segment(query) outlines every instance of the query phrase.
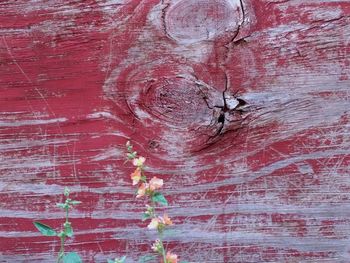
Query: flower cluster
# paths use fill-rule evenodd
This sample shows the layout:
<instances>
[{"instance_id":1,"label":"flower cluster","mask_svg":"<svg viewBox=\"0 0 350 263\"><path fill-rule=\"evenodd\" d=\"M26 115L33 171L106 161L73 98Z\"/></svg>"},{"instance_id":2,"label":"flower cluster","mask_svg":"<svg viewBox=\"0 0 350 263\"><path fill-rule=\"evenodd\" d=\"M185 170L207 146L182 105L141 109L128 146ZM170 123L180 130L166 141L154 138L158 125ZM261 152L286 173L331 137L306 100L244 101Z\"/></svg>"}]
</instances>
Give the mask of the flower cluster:
<instances>
[{"instance_id":1,"label":"flower cluster","mask_svg":"<svg viewBox=\"0 0 350 263\"><path fill-rule=\"evenodd\" d=\"M164 214L163 217L156 217L152 218L152 219L148 226L148 229L157 229L158 231L162 231L167 225L171 225L173 224L171 220L167 215L168 214Z\"/></svg>"},{"instance_id":2,"label":"flower cluster","mask_svg":"<svg viewBox=\"0 0 350 263\"><path fill-rule=\"evenodd\" d=\"M177 255L173 253L167 252L166 255L166 263L177 263L178 261L178 257Z\"/></svg>"},{"instance_id":3,"label":"flower cluster","mask_svg":"<svg viewBox=\"0 0 350 263\"><path fill-rule=\"evenodd\" d=\"M169 252L168 251L165 255L166 263L177 263L178 261L178 256L176 254ZM161 242L158 238L152 246L152 249L153 251L161 254L164 250L162 242Z\"/></svg>"},{"instance_id":4,"label":"flower cluster","mask_svg":"<svg viewBox=\"0 0 350 263\"><path fill-rule=\"evenodd\" d=\"M159 237L152 246L152 250L162 256L162 263L178 263L178 257L176 254L166 251L163 244L162 237L164 229L168 226L174 225L172 221L166 213L163 214L163 216L158 216L155 211L156 204L164 205L166 206L168 204L166 199L163 195L159 190L163 187L163 179L158 178L155 176L148 181L145 172L145 164L146 158L137 156L137 152L133 151L133 148L129 141L126 145L127 149L127 157L129 161L130 159L135 167L135 171L131 173L130 177L132 181L132 185L137 186L136 198L148 197L151 202L146 206L146 210L143 214L143 220L151 220L147 227L148 229L153 230L157 230L158 236Z\"/></svg>"},{"instance_id":5,"label":"flower cluster","mask_svg":"<svg viewBox=\"0 0 350 263\"><path fill-rule=\"evenodd\" d=\"M138 185L137 196L135 197L139 198L145 196L152 196L152 194L163 186L163 180L156 177L153 177L148 183L146 177L144 174L144 164L146 160L146 158L142 157L142 156L138 158L136 156L137 152L131 152L128 156L129 159L132 159L133 165L137 167L136 168L135 170L130 176L132 180L132 184L134 185ZM127 147L132 150L132 146L127 144Z\"/></svg>"},{"instance_id":6,"label":"flower cluster","mask_svg":"<svg viewBox=\"0 0 350 263\"><path fill-rule=\"evenodd\" d=\"M136 198L139 198L145 196L145 195L152 196L155 190L160 189L163 185L163 180L156 177L154 177L148 182L150 183L145 182L141 183L137 191L137 195ZM134 181L136 179L133 179L133 183Z\"/></svg>"}]
</instances>

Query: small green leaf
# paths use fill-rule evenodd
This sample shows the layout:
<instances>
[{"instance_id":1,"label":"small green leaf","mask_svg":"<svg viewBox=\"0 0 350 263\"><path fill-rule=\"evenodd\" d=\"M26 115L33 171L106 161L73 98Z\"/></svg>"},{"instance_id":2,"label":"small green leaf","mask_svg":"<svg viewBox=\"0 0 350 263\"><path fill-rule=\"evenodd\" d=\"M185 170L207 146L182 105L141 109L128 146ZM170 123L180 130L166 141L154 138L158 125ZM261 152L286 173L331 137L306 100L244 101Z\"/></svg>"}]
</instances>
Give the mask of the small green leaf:
<instances>
[{"instance_id":1,"label":"small green leaf","mask_svg":"<svg viewBox=\"0 0 350 263\"><path fill-rule=\"evenodd\" d=\"M143 213L141 219L143 221L144 221L151 218L151 215L148 213Z\"/></svg>"},{"instance_id":2,"label":"small green leaf","mask_svg":"<svg viewBox=\"0 0 350 263\"><path fill-rule=\"evenodd\" d=\"M147 180L146 176L141 176L141 179L140 180L145 183L147 182Z\"/></svg>"},{"instance_id":3,"label":"small green leaf","mask_svg":"<svg viewBox=\"0 0 350 263\"><path fill-rule=\"evenodd\" d=\"M49 226L39 222L35 222L33 223L38 230L45 236L57 236L57 232L54 230Z\"/></svg>"},{"instance_id":4,"label":"small green leaf","mask_svg":"<svg viewBox=\"0 0 350 263\"><path fill-rule=\"evenodd\" d=\"M187 261L182 261L179 263L190 263Z\"/></svg>"},{"instance_id":5,"label":"small green leaf","mask_svg":"<svg viewBox=\"0 0 350 263\"><path fill-rule=\"evenodd\" d=\"M71 237L73 236L73 229L71 225L71 223L67 222L65 223L64 224L64 231L66 235L66 236Z\"/></svg>"},{"instance_id":6,"label":"small green leaf","mask_svg":"<svg viewBox=\"0 0 350 263\"><path fill-rule=\"evenodd\" d=\"M83 203L80 201L73 200L69 202L71 203L69 204L76 205Z\"/></svg>"},{"instance_id":7,"label":"small green leaf","mask_svg":"<svg viewBox=\"0 0 350 263\"><path fill-rule=\"evenodd\" d=\"M82 260L78 254L74 252L70 252L70 253L64 255L63 258L63 263L82 263Z\"/></svg>"},{"instance_id":8,"label":"small green leaf","mask_svg":"<svg viewBox=\"0 0 350 263\"><path fill-rule=\"evenodd\" d=\"M60 238L63 238L64 237L65 239L66 235L64 231L61 231L60 234L59 232L57 236Z\"/></svg>"},{"instance_id":9,"label":"small green leaf","mask_svg":"<svg viewBox=\"0 0 350 263\"><path fill-rule=\"evenodd\" d=\"M67 198L69 196L70 192L69 188L67 187L65 187L64 190L64 194Z\"/></svg>"},{"instance_id":10,"label":"small green leaf","mask_svg":"<svg viewBox=\"0 0 350 263\"><path fill-rule=\"evenodd\" d=\"M163 194L159 193L161 192L157 192L153 194L151 198L152 198L152 201L166 206L168 205L168 203L166 199Z\"/></svg>"},{"instance_id":11,"label":"small green leaf","mask_svg":"<svg viewBox=\"0 0 350 263\"><path fill-rule=\"evenodd\" d=\"M107 259L107 262L110 263L115 263L115 260L113 260Z\"/></svg>"},{"instance_id":12,"label":"small green leaf","mask_svg":"<svg viewBox=\"0 0 350 263\"><path fill-rule=\"evenodd\" d=\"M123 256L123 257L119 259L120 260L116 262L120 263L125 263L126 257L127 256Z\"/></svg>"},{"instance_id":13,"label":"small green leaf","mask_svg":"<svg viewBox=\"0 0 350 263\"><path fill-rule=\"evenodd\" d=\"M60 208L65 209L66 208L66 204L64 203L57 203L56 206Z\"/></svg>"}]
</instances>

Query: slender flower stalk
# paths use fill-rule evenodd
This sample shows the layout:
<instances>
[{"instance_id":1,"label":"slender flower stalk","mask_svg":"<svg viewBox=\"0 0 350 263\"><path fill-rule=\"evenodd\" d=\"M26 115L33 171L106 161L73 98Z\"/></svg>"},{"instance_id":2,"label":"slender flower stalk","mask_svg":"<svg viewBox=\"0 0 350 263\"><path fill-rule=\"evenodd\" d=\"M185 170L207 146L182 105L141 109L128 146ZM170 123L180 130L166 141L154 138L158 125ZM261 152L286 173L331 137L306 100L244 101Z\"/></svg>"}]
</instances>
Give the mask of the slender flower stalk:
<instances>
[{"instance_id":1,"label":"slender flower stalk","mask_svg":"<svg viewBox=\"0 0 350 263\"><path fill-rule=\"evenodd\" d=\"M81 263L82 261L79 255L75 252L65 253L65 242L67 238L73 236L73 230L71 222L69 222L69 211L73 206L82 203L79 201L73 200L69 198L70 191L67 187L64 189L65 203L58 203L57 206L65 211L65 221L63 224L63 228L60 232L56 232L53 228L40 222L34 222L34 226L45 236L54 236L60 238L60 249L59 253L57 257L57 263L67 263L72 262Z\"/></svg>"},{"instance_id":2,"label":"slender flower stalk","mask_svg":"<svg viewBox=\"0 0 350 263\"><path fill-rule=\"evenodd\" d=\"M147 228L151 230L157 230L158 238L151 247L153 251L160 255L163 263L178 263L178 256L165 250L163 239L164 230L174 224L165 212L161 217L156 212L157 204L167 206L168 202L164 196L160 191L164 184L163 179L158 178L155 176L149 180L148 179L145 174L145 166L146 158L142 157L143 156L138 157L137 152L133 151L133 147L129 141L126 143L127 153L127 159L131 161L135 168L134 172L130 175L133 185L137 186L136 198L146 198L150 202L146 206L146 210L143 214L142 221L150 220Z\"/></svg>"}]
</instances>

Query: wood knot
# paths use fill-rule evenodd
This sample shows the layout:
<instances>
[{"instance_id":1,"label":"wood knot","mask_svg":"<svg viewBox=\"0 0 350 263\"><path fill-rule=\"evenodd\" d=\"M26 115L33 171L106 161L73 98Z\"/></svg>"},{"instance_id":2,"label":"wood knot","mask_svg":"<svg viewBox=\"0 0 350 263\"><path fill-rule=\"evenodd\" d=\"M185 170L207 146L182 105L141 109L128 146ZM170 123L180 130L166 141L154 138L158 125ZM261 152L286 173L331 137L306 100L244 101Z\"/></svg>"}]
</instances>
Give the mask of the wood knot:
<instances>
[{"instance_id":1,"label":"wood knot","mask_svg":"<svg viewBox=\"0 0 350 263\"><path fill-rule=\"evenodd\" d=\"M148 86L147 91L143 97L143 102L145 107L149 114L168 125L174 126L175 129L187 128L189 126L208 122L208 115L210 115L210 110L202 96L201 91L195 83L185 78L177 77L172 78L164 78Z\"/></svg>"},{"instance_id":2,"label":"wood knot","mask_svg":"<svg viewBox=\"0 0 350 263\"><path fill-rule=\"evenodd\" d=\"M176 135L176 137L186 144L189 151L198 151L215 142L227 131L233 131L240 128L243 120L241 112L241 107L245 105L244 101L226 92L219 91L213 87L199 80L192 76L173 76L175 77L162 78L148 83L138 100L138 105L139 109L134 112L138 115L141 111L146 112L143 116L149 116L147 119L151 120L159 130L161 125L169 134Z\"/></svg>"},{"instance_id":3,"label":"wood knot","mask_svg":"<svg viewBox=\"0 0 350 263\"><path fill-rule=\"evenodd\" d=\"M176 41L185 44L189 44L206 40L211 40L228 31L237 31L243 19L243 11L241 5L240 0L181 0L168 8L165 17L164 22L167 35Z\"/></svg>"}]
</instances>

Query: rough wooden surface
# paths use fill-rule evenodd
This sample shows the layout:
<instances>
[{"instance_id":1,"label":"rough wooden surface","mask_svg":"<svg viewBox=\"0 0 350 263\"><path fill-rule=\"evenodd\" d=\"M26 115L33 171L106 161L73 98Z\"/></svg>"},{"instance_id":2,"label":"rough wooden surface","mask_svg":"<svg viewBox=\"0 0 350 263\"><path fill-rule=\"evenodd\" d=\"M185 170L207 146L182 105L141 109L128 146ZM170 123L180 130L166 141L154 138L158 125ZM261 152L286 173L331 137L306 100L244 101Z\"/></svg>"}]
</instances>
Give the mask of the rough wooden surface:
<instances>
[{"instance_id":1,"label":"rough wooden surface","mask_svg":"<svg viewBox=\"0 0 350 263\"><path fill-rule=\"evenodd\" d=\"M41 220L58 227L61 223L62 213L53 206L61 200L63 186L70 186L76 199L84 201L72 214L76 235L69 243L69 248L83 255L85 262L105 262L106 258L127 254L129 262L133 262L148 249L154 234L143 230L145 226L139 219L144 203L135 201L129 177L132 168L124 165L124 143L130 138L140 153L148 158L149 172L165 179L166 188L171 204L169 211L176 223L169 246L184 259L194 262L350 262L350 79L350 2L346 0L128 0L82 1L65 0L33 1L0 1L0 262L50 262L59 248L57 241L39 236L32 224L32 220Z\"/></svg>"}]
</instances>

